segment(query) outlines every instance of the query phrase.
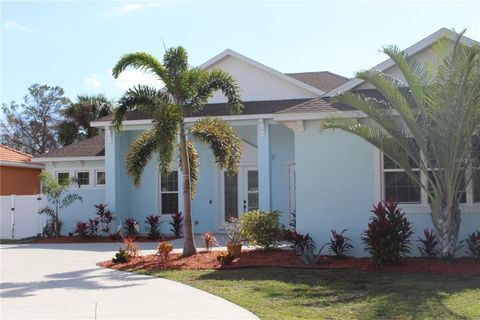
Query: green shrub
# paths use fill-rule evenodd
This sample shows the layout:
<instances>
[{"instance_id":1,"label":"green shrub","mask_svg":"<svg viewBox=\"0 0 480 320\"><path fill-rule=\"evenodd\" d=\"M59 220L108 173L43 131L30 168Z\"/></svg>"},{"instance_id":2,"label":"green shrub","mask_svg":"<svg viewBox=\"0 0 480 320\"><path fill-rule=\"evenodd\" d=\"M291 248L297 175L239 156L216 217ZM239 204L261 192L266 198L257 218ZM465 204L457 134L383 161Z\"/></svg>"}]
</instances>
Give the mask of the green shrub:
<instances>
[{"instance_id":1,"label":"green shrub","mask_svg":"<svg viewBox=\"0 0 480 320\"><path fill-rule=\"evenodd\" d=\"M112 258L112 262L115 263L125 263L129 262L131 257L127 249L122 247L122 249L121 247L117 253L116 253L114 258Z\"/></svg>"},{"instance_id":2,"label":"green shrub","mask_svg":"<svg viewBox=\"0 0 480 320\"><path fill-rule=\"evenodd\" d=\"M280 224L279 222L280 212L275 210L270 212L258 210L253 210L243 214L241 221L241 236L251 244L260 246L265 250L275 246L281 232Z\"/></svg>"}]
</instances>

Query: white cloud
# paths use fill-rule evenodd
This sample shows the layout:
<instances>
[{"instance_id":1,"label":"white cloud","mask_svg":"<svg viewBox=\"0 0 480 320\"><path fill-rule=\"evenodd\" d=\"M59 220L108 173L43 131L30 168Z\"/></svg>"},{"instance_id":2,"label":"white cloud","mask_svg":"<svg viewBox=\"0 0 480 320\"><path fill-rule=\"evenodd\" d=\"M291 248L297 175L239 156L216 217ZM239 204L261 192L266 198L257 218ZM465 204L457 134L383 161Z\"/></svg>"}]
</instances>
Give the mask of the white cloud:
<instances>
[{"instance_id":1,"label":"white cloud","mask_svg":"<svg viewBox=\"0 0 480 320\"><path fill-rule=\"evenodd\" d=\"M100 88L102 85L101 81L94 75L91 76L86 78L85 78L83 82L86 86L93 88Z\"/></svg>"},{"instance_id":2,"label":"white cloud","mask_svg":"<svg viewBox=\"0 0 480 320\"><path fill-rule=\"evenodd\" d=\"M165 85L162 81L157 79L151 75L145 73L140 71L134 70L124 70L119 76L116 80L117 86L123 90L126 90L140 84L149 85L157 88L161 88Z\"/></svg>"},{"instance_id":3,"label":"white cloud","mask_svg":"<svg viewBox=\"0 0 480 320\"><path fill-rule=\"evenodd\" d=\"M30 27L19 23L15 21L11 20L8 21L7 21L3 24L3 28L8 31L20 31L27 32L31 33L36 32L36 29Z\"/></svg>"},{"instance_id":4,"label":"white cloud","mask_svg":"<svg viewBox=\"0 0 480 320\"><path fill-rule=\"evenodd\" d=\"M165 1L158 1L154 2L147 2L131 3L120 6L114 7L110 9L105 12L105 15L110 16L115 15L124 14L142 9L149 8L159 7L165 4Z\"/></svg>"}]
</instances>

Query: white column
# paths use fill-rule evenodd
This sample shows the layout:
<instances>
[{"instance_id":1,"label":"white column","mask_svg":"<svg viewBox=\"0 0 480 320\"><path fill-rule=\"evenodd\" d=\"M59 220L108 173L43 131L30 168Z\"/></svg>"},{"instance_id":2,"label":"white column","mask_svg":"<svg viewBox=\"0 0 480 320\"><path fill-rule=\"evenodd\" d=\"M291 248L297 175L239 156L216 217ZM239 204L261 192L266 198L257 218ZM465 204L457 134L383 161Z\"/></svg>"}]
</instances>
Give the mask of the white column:
<instances>
[{"instance_id":1,"label":"white column","mask_svg":"<svg viewBox=\"0 0 480 320\"><path fill-rule=\"evenodd\" d=\"M105 173L106 177L105 188L105 202L108 206L107 208L114 212L116 214L117 222L121 221L122 217L119 217L119 213L117 210L117 198L119 189L118 185L120 181L118 181L118 177L117 173L119 164L116 160L117 160L118 146L118 136L114 131L113 133L113 128L108 126L109 127L105 127Z\"/></svg>"},{"instance_id":2,"label":"white column","mask_svg":"<svg viewBox=\"0 0 480 320\"><path fill-rule=\"evenodd\" d=\"M257 142L258 164L258 172L259 202L259 208L266 211L271 210L271 173L270 158L271 160L270 151L270 127L266 120L260 119L257 125Z\"/></svg>"}]
</instances>

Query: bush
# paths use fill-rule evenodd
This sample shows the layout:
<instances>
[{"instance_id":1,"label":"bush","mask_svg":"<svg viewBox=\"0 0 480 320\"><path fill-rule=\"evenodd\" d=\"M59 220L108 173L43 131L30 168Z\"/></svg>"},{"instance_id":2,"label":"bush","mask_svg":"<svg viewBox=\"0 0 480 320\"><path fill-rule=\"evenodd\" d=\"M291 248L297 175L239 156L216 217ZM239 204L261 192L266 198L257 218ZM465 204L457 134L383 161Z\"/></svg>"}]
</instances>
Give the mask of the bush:
<instances>
[{"instance_id":1,"label":"bush","mask_svg":"<svg viewBox=\"0 0 480 320\"><path fill-rule=\"evenodd\" d=\"M125 219L124 225L127 235L127 237L133 238L137 238L138 236L138 231L139 229L137 220L133 218L129 218Z\"/></svg>"},{"instance_id":2,"label":"bush","mask_svg":"<svg viewBox=\"0 0 480 320\"><path fill-rule=\"evenodd\" d=\"M167 262L169 259L169 255L170 253L173 249L173 245L168 242L164 241L163 240L157 247L157 253L162 261Z\"/></svg>"},{"instance_id":3,"label":"bush","mask_svg":"<svg viewBox=\"0 0 480 320\"><path fill-rule=\"evenodd\" d=\"M226 234L228 238L227 244L241 244L243 243L243 239L241 237L241 225L240 220L236 217L227 217L226 222L223 226Z\"/></svg>"},{"instance_id":4,"label":"bush","mask_svg":"<svg viewBox=\"0 0 480 320\"><path fill-rule=\"evenodd\" d=\"M410 239L413 233L411 223L407 220L402 212L397 207L397 203L392 201L381 203L380 201L371 212L375 215L371 218L367 229L362 236L362 241L365 245L367 251L369 252L376 263L381 266L385 266L398 263L402 257L410 253Z\"/></svg>"},{"instance_id":5,"label":"bush","mask_svg":"<svg viewBox=\"0 0 480 320\"><path fill-rule=\"evenodd\" d=\"M89 219L87 225L87 230L88 236L93 237L97 236L99 221L98 219Z\"/></svg>"},{"instance_id":6,"label":"bush","mask_svg":"<svg viewBox=\"0 0 480 320\"><path fill-rule=\"evenodd\" d=\"M230 252L226 251L228 252L222 252L217 255L217 260L220 264L224 265L228 265L232 263L234 259L234 255Z\"/></svg>"},{"instance_id":7,"label":"bush","mask_svg":"<svg viewBox=\"0 0 480 320\"><path fill-rule=\"evenodd\" d=\"M160 235L160 230L159 230L161 222L160 220L160 216L156 215L149 215L151 216L147 216L145 222L148 226L148 237L153 240L159 239Z\"/></svg>"},{"instance_id":8,"label":"bush","mask_svg":"<svg viewBox=\"0 0 480 320\"><path fill-rule=\"evenodd\" d=\"M213 232L207 232L202 235L202 238L204 242L205 247L207 251L211 249L213 246L218 245L218 243Z\"/></svg>"},{"instance_id":9,"label":"bush","mask_svg":"<svg viewBox=\"0 0 480 320\"><path fill-rule=\"evenodd\" d=\"M170 224L172 227L171 231L176 237L180 237L181 235L181 231L183 223L183 217L181 212L178 212L172 215L172 220L170 223Z\"/></svg>"},{"instance_id":10,"label":"bush","mask_svg":"<svg viewBox=\"0 0 480 320\"><path fill-rule=\"evenodd\" d=\"M304 234L299 233L296 231L287 231L285 238L285 241L289 242L291 244L291 248L294 249L297 254L301 254L304 250L306 248L310 246L315 246L315 242L314 241L308 233L303 235Z\"/></svg>"},{"instance_id":11,"label":"bush","mask_svg":"<svg viewBox=\"0 0 480 320\"><path fill-rule=\"evenodd\" d=\"M343 232L338 233L336 230L332 229L331 231L332 235L332 239L331 237L329 244L328 242L330 253L336 254L335 255L340 258L344 257L346 252L353 247L350 242L351 240L347 237L346 237L342 234L349 229L345 229L341 231Z\"/></svg>"},{"instance_id":12,"label":"bush","mask_svg":"<svg viewBox=\"0 0 480 320\"><path fill-rule=\"evenodd\" d=\"M435 257L439 251L435 249L435 248L438 243L436 239L436 235L435 235L433 230L429 230L425 228L424 231L424 238L418 238L417 242L421 242L418 248L422 256L427 257Z\"/></svg>"},{"instance_id":13,"label":"bush","mask_svg":"<svg viewBox=\"0 0 480 320\"><path fill-rule=\"evenodd\" d=\"M114 258L112 258L112 262L115 263L125 263L129 262L131 258L126 248L121 247L117 253L116 253Z\"/></svg>"},{"instance_id":14,"label":"bush","mask_svg":"<svg viewBox=\"0 0 480 320\"><path fill-rule=\"evenodd\" d=\"M135 238L127 237L125 238L123 238L124 248L128 253L130 257L135 257L138 255L139 249L139 248L136 242L135 243Z\"/></svg>"},{"instance_id":15,"label":"bush","mask_svg":"<svg viewBox=\"0 0 480 320\"><path fill-rule=\"evenodd\" d=\"M263 249L267 250L275 246L281 232L279 221L280 213L279 211L273 211L269 212L258 210L255 210L244 213L241 219L241 236L251 244L259 246Z\"/></svg>"},{"instance_id":16,"label":"bush","mask_svg":"<svg viewBox=\"0 0 480 320\"><path fill-rule=\"evenodd\" d=\"M106 236L110 236L110 223L115 219L114 214L114 213L107 209L106 210L107 205L105 204L99 203L98 205L94 205L94 206L97 210L96 212L97 218L101 225L101 229L102 233Z\"/></svg>"},{"instance_id":17,"label":"bush","mask_svg":"<svg viewBox=\"0 0 480 320\"><path fill-rule=\"evenodd\" d=\"M88 236L87 227L87 223L85 222L78 222L74 231L74 233L83 239L84 239Z\"/></svg>"},{"instance_id":18,"label":"bush","mask_svg":"<svg viewBox=\"0 0 480 320\"><path fill-rule=\"evenodd\" d=\"M464 241L466 242L467 246L467 251L470 257L477 259L480 259L480 231L476 231L478 232L473 232L467 236L467 237Z\"/></svg>"}]
</instances>

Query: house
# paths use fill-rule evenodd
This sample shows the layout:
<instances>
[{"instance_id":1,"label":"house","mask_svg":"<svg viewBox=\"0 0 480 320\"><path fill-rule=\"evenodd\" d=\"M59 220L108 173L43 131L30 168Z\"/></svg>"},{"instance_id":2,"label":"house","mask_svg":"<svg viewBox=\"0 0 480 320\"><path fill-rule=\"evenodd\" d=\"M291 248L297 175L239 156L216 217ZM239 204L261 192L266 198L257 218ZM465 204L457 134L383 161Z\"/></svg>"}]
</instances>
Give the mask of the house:
<instances>
[{"instance_id":1,"label":"house","mask_svg":"<svg viewBox=\"0 0 480 320\"><path fill-rule=\"evenodd\" d=\"M31 163L32 156L3 145L0 145L0 196L15 195L37 195L41 193L40 180L39 176L45 166L40 163Z\"/></svg>"},{"instance_id":2,"label":"house","mask_svg":"<svg viewBox=\"0 0 480 320\"><path fill-rule=\"evenodd\" d=\"M200 66L208 70L219 68L226 70L236 78L241 88L245 109L241 115L231 116L226 113L226 101L220 94L214 95L202 112L186 119L186 123L193 123L202 116L211 115L220 117L232 125L242 140L243 152L238 175L230 177L216 167L210 150L205 146L198 147L201 162L197 194L193 202L194 232L221 231L226 216L236 216L247 210L258 208L266 210L277 209L282 212L281 223L288 225L291 218L290 212L296 211L296 228L303 233L310 233L318 244L327 241L332 228L339 230L348 229L347 236L351 238L355 247L353 254L364 255L359 236L366 228L372 204L389 196L397 197L419 235L425 227L432 228L426 194L410 183L401 170L388 167L379 151L359 138L338 130L320 131L320 121L332 115L344 117L359 117L363 114L347 105L331 104L328 99L335 93L346 90L361 90L374 96L379 94L369 84L357 79L348 79L330 72L282 73L231 50L226 50ZM165 177L161 175L153 159L145 169L140 187L136 189L126 174L124 159L128 146L136 136L152 124L151 117L139 111L131 111L123 124L123 133L113 132L110 117L99 118L92 125L104 129L104 134L39 156L36 160L47 163L46 169L59 177L76 176L81 183L79 191L84 198L84 202L75 204L62 218L69 229L78 221L93 216L93 203L106 202L121 220L132 217L142 222L148 214L161 214L164 221L168 221L173 212L182 211L181 188L177 163L172 163L173 172ZM466 186L465 201L461 204L462 218L460 237L480 227L480 184L478 179ZM409 54L427 60L436 58L430 47L440 38L444 36L453 41L458 35L446 29L442 29L404 50ZM387 60L373 68L395 76L401 76L391 60ZM467 44L478 43L470 39L464 39ZM169 230L165 223L162 230Z\"/></svg>"}]
</instances>

